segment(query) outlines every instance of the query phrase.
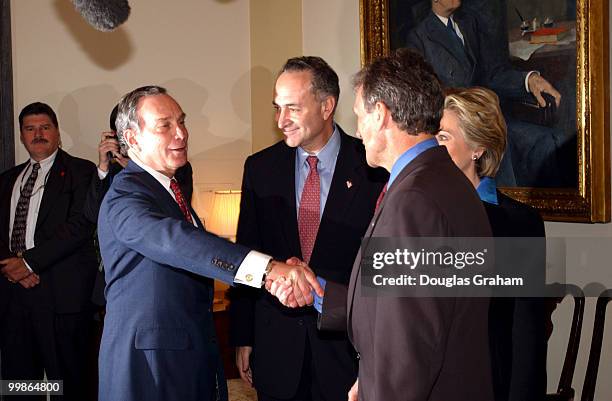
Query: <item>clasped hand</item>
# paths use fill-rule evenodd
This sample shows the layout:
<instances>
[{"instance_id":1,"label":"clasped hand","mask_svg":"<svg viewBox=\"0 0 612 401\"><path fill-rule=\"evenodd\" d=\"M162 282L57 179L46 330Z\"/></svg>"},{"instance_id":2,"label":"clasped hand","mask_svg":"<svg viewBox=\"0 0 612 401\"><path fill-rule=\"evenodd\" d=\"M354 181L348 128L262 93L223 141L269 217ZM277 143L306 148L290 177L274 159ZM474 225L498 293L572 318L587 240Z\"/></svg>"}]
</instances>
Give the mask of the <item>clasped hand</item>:
<instances>
[{"instance_id":1,"label":"clasped hand","mask_svg":"<svg viewBox=\"0 0 612 401\"><path fill-rule=\"evenodd\" d=\"M32 288L40 283L40 279L38 275L30 271L25 264L23 258L17 257L12 257L0 261L0 265L3 265L0 271L4 277L12 283L18 283L25 288Z\"/></svg>"},{"instance_id":2,"label":"clasped hand","mask_svg":"<svg viewBox=\"0 0 612 401\"><path fill-rule=\"evenodd\" d=\"M271 269L266 279L265 288L284 305L292 308L310 305L314 302L313 291L322 298L324 292L313 271L303 262L297 258L294 257L289 259L284 263L274 261Z\"/></svg>"}]
</instances>

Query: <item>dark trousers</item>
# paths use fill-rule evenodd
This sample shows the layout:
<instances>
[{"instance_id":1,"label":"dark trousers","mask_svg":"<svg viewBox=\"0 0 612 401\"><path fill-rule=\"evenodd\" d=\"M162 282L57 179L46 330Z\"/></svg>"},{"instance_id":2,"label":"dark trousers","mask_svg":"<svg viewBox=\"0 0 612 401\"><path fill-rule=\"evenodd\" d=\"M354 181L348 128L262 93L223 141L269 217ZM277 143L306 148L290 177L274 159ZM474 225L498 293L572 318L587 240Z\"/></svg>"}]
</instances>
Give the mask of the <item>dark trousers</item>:
<instances>
[{"instance_id":1,"label":"dark trousers","mask_svg":"<svg viewBox=\"0 0 612 401\"><path fill-rule=\"evenodd\" d=\"M45 372L48 380L64 380L64 397L51 397L55 400L87 400L87 390L91 377L88 373L91 366L88 359L91 354L88 350L91 343L91 318L89 312L69 314L56 314L51 310L41 306L24 305L16 302L11 302L0 326L0 347L2 354L2 379L7 380L43 380ZM5 397L5 400L25 401L34 400L46 400L46 396L16 396L14 397Z\"/></svg>"},{"instance_id":2,"label":"dark trousers","mask_svg":"<svg viewBox=\"0 0 612 401\"><path fill-rule=\"evenodd\" d=\"M311 355L312 351L307 336L306 339L306 344L304 352L304 358L300 380L296 394L292 398L286 399L280 399L271 397L259 391L257 393L258 397L258 401L329 401L324 398L320 389L320 386L317 380L315 368Z\"/></svg>"}]
</instances>

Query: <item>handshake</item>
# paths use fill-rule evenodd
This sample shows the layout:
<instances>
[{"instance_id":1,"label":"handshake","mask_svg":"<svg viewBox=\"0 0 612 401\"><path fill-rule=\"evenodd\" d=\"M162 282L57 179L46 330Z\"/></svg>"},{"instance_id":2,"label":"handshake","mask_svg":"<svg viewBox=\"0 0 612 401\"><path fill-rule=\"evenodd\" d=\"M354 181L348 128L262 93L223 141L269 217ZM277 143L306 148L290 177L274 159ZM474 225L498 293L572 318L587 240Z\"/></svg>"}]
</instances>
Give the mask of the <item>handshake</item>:
<instances>
[{"instance_id":1,"label":"handshake","mask_svg":"<svg viewBox=\"0 0 612 401\"><path fill-rule=\"evenodd\" d=\"M285 306L295 308L314 304L315 297L323 297L324 290L313 271L303 261L293 256L284 263L272 260L270 270L266 277L265 288Z\"/></svg>"}]
</instances>

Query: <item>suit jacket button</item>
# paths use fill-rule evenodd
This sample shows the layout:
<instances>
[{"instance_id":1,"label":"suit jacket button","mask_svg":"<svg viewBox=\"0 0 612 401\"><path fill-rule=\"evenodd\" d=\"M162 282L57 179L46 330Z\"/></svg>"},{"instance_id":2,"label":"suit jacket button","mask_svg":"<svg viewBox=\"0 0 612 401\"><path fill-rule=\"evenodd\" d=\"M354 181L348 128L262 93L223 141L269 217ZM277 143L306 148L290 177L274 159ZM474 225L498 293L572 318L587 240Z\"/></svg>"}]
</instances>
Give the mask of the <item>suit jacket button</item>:
<instances>
[{"instance_id":1,"label":"suit jacket button","mask_svg":"<svg viewBox=\"0 0 612 401\"><path fill-rule=\"evenodd\" d=\"M299 320L298 321L298 325L303 326L304 325L304 321L301 319Z\"/></svg>"}]
</instances>

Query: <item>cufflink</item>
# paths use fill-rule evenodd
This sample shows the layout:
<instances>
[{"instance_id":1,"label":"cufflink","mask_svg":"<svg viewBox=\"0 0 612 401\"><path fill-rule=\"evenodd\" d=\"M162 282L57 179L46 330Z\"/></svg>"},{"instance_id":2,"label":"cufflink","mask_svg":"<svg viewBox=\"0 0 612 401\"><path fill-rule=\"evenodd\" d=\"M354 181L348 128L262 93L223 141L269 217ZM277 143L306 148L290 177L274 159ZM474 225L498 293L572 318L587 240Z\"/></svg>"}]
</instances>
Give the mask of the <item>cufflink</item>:
<instances>
[{"instance_id":1,"label":"cufflink","mask_svg":"<svg viewBox=\"0 0 612 401\"><path fill-rule=\"evenodd\" d=\"M247 274L245 277L245 278L247 282L251 282L253 279L253 278L252 274Z\"/></svg>"}]
</instances>

